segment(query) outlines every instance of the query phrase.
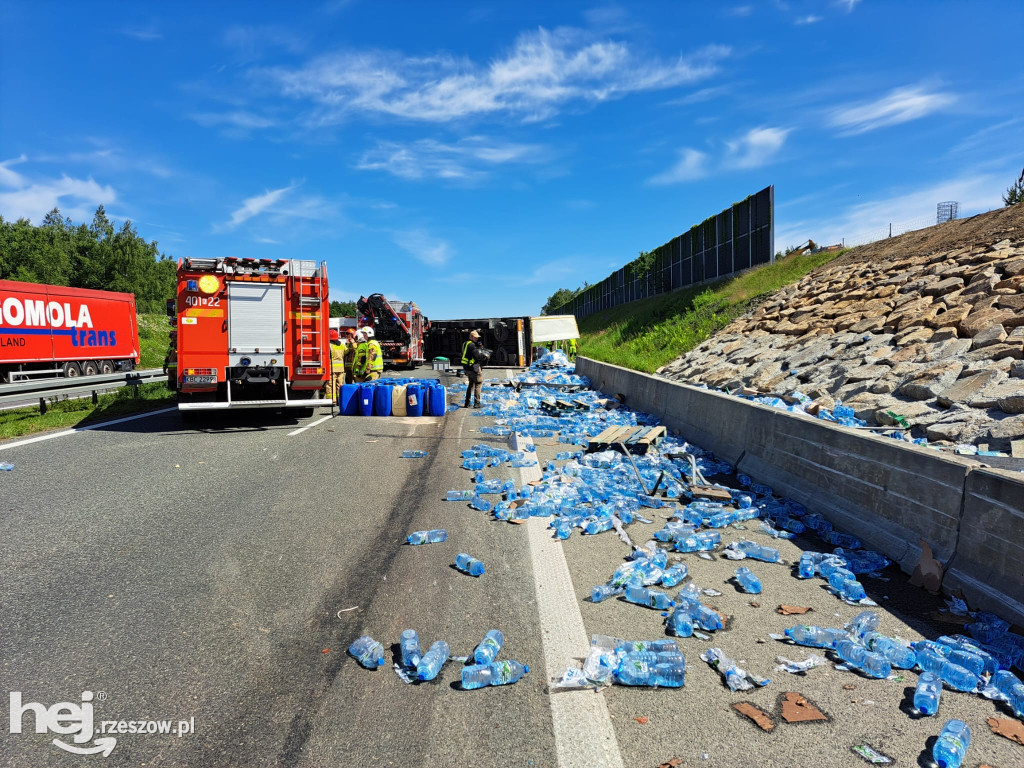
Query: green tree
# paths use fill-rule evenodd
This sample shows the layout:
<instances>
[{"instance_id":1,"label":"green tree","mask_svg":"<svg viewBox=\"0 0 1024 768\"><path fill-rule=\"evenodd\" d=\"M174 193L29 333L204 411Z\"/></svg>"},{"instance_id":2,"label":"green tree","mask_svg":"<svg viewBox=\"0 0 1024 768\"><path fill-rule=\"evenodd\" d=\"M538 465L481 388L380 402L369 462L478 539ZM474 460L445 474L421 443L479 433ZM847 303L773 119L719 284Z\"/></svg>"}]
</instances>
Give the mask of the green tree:
<instances>
[{"instance_id":1,"label":"green tree","mask_svg":"<svg viewBox=\"0 0 1024 768\"><path fill-rule=\"evenodd\" d=\"M330 317L349 317L356 316L358 312L356 302L350 301L331 301L329 309Z\"/></svg>"},{"instance_id":2,"label":"green tree","mask_svg":"<svg viewBox=\"0 0 1024 768\"><path fill-rule=\"evenodd\" d=\"M541 309L541 314L546 315L551 314L574 298L580 293L580 289L571 290L562 288L554 292L548 299Z\"/></svg>"},{"instance_id":3,"label":"green tree","mask_svg":"<svg viewBox=\"0 0 1024 768\"><path fill-rule=\"evenodd\" d=\"M1006 192L1002 197L1005 206L1007 207L1024 202L1024 172L1023 170L1021 176L1016 183L1009 187Z\"/></svg>"}]
</instances>

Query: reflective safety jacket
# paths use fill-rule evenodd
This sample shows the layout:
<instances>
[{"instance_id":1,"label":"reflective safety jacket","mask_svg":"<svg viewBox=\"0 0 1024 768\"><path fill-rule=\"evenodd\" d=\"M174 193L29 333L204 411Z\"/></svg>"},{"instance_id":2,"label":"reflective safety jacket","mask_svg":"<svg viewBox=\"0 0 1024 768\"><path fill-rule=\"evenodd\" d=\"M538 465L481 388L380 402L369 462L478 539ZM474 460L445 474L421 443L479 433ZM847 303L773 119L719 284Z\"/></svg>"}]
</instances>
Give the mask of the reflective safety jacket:
<instances>
[{"instance_id":1,"label":"reflective safety jacket","mask_svg":"<svg viewBox=\"0 0 1024 768\"><path fill-rule=\"evenodd\" d=\"M472 339L465 341L462 352L461 365L469 367L473 366L476 362L473 354L475 343Z\"/></svg>"},{"instance_id":2,"label":"reflective safety jacket","mask_svg":"<svg viewBox=\"0 0 1024 768\"><path fill-rule=\"evenodd\" d=\"M331 358L331 364L332 372L339 372L344 371L345 365L345 356L346 350L344 344L336 344L332 343L330 346Z\"/></svg>"},{"instance_id":3,"label":"reflective safety jacket","mask_svg":"<svg viewBox=\"0 0 1024 768\"><path fill-rule=\"evenodd\" d=\"M382 351L379 342L375 339L371 339L367 344L367 365L366 370L369 372L383 372L384 363Z\"/></svg>"}]
</instances>

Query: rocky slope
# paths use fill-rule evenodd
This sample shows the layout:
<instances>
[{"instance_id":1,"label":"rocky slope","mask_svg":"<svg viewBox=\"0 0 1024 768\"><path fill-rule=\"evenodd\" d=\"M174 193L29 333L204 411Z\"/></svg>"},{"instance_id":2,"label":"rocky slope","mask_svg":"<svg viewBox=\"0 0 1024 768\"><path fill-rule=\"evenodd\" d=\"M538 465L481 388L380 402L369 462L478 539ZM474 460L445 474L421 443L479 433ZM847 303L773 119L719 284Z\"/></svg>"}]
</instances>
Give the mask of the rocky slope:
<instances>
[{"instance_id":1,"label":"rocky slope","mask_svg":"<svg viewBox=\"0 0 1024 768\"><path fill-rule=\"evenodd\" d=\"M910 424L913 436L944 444L972 443L1007 452L1012 441L1024 438L1024 204L854 249L777 293L723 331L657 372L667 378L731 390L746 388L772 394L787 394L796 389L831 409L837 401L854 408L859 417L877 425Z\"/></svg>"}]
</instances>

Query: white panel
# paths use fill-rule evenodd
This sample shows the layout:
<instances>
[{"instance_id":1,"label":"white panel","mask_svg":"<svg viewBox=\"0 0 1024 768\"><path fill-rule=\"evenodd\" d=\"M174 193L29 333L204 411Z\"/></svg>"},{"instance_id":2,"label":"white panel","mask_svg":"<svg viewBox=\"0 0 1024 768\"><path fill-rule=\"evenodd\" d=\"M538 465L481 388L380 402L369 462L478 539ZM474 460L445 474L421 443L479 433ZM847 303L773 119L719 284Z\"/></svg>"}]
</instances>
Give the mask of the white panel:
<instances>
[{"instance_id":1,"label":"white panel","mask_svg":"<svg viewBox=\"0 0 1024 768\"><path fill-rule=\"evenodd\" d=\"M559 315L557 316L540 316L531 318L531 334L533 343L571 339L579 339L579 334L575 315Z\"/></svg>"},{"instance_id":2,"label":"white panel","mask_svg":"<svg viewBox=\"0 0 1024 768\"><path fill-rule=\"evenodd\" d=\"M256 351L269 352L284 348L284 286L279 284L267 284L228 282L228 295L229 348L236 349L238 353L247 353Z\"/></svg>"}]
</instances>

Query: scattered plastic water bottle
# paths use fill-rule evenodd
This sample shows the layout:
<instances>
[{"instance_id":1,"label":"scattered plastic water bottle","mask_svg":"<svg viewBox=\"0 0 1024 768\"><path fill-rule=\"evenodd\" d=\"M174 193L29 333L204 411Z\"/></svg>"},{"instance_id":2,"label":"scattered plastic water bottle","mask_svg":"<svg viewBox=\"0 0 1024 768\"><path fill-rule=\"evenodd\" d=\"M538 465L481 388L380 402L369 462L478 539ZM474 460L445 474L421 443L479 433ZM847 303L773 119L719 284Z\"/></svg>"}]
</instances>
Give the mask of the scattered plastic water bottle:
<instances>
[{"instance_id":1,"label":"scattered plastic water bottle","mask_svg":"<svg viewBox=\"0 0 1024 768\"><path fill-rule=\"evenodd\" d=\"M384 652L383 645L369 636L362 636L351 644L348 650L351 655L356 658L361 665L368 669L375 669L381 666L384 662Z\"/></svg>"},{"instance_id":2,"label":"scattered plastic water bottle","mask_svg":"<svg viewBox=\"0 0 1024 768\"><path fill-rule=\"evenodd\" d=\"M462 687L467 690L477 689L483 687L511 684L516 682L529 672L529 667L514 660L503 660L503 661L467 666L462 669Z\"/></svg>"},{"instance_id":3,"label":"scattered plastic water bottle","mask_svg":"<svg viewBox=\"0 0 1024 768\"><path fill-rule=\"evenodd\" d=\"M932 672L923 672L919 675L914 697L914 706L921 714L929 716L937 714L942 690L942 683L940 678Z\"/></svg>"},{"instance_id":4,"label":"scattered plastic water bottle","mask_svg":"<svg viewBox=\"0 0 1024 768\"><path fill-rule=\"evenodd\" d=\"M854 574L845 568L836 568L827 578L828 582L831 587L838 592L840 592L844 583L849 580L855 579Z\"/></svg>"},{"instance_id":5,"label":"scattered plastic water bottle","mask_svg":"<svg viewBox=\"0 0 1024 768\"><path fill-rule=\"evenodd\" d=\"M862 611L849 623L844 627L857 638L863 638L868 634L875 631L879 623L879 616L874 611Z\"/></svg>"},{"instance_id":6,"label":"scattered plastic water bottle","mask_svg":"<svg viewBox=\"0 0 1024 768\"><path fill-rule=\"evenodd\" d=\"M401 458L424 458L428 456L428 452L420 450L404 450L401 455Z\"/></svg>"},{"instance_id":7,"label":"scattered plastic water bottle","mask_svg":"<svg viewBox=\"0 0 1024 768\"><path fill-rule=\"evenodd\" d=\"M628 654L623 658L615 672L615 681L623 685L661 687L683 687L685 679L685 660L682 654L655 654L651 659L651 653L643 653Z\"/></svg>"},{"instance_id":8,"label":"scattered plastic water bottle","mask_svg":"<svg viewBox=\"0 0 1024 768\"><path fill-rule=\"evenodd\" d=\"M840 588L840 595L843 599L851 601L858 601L866 599L866 592L862 584L855 579L849 579L844 581Z\"/></svg>"},{"instance_id":9,"label":"scattered plastic water bottle","mask_svg":"<svg viewBox=\"0 0 1024 768\"><path fill-rule=\"evenodd\" d=\"M752 541L741 541L736 545L736 549L744 553L747 557L766 562L779 562L780 556L777 549L762 546Z\"/></svg>"},{"instance_id":10,"label":"scattered plastic water bottle","mask_svg":"<svg viewBox=\"0 0 1024 768\"><path fill-rule=\"evenodd\" d=\"M449 490L446 495L446 501L470 501L473 496L473 492L471 491Z\"/></svg>"},{"instance_id":11,"label":"scattered plastic water bottle","mask_svg":"<svg viewBox=\"0 0 1024 768\"><path fill-rule=\"evenodd\" d=\"M688 569L685 563L677 563L664 572L661 579L661 585L671 588L682 582L688 575Z\"/></svg>"},{"instance_id":12,"label":"scattered plastic water bottle","mask_svg":"<svg viewBox=\"0 0 1024 768\"><path fill-rule=\"evenodd\" d=\"M799 563L799 578L804 579L814 578L816 572L816 565L813 558L810 553L804 553L801 557Z\"/></svg>"},{"instance_id":13,"label":"scattered plastic water bottle","mask_svg":"<svg viewBox=\"0 0 1024 768\"><path fill-rule=\"evenodd\" d=\"M735 573L735 577L737 581L746 593L753 594L760 594L762 590L762 585L759 579L746 567L738 567Z\"/></svg>"},{"instance_id":14,"label":"scattered plastic water bottle","mask_svg":"<svg viewBox=\"0 0 1024 768\"><path fill-rule=\"evenodd\" d=\"M472 508L477 510L487 512L491 511L492 507L491 503L478 494L477 494L472 497L470 505Z\"/></svg>"},{"instance_id":15,"label":"scattered plastic water bottle","mask_svg":"<svg viewBox=\"0 0 1024 768\"><path fill-rule=\"evenodd\" d=\"M960 768L971 741L971 733L969 727L962 721L953 719L946 722L935 743L932 751L933 757L939 768Z\"/></svg>"},{"instance_id":16,"label":"scattered plastic water bottle","mask_svg":"<svg viewBox=\"0 0 1024 768\"><path fill-rule=\"evenodd\" d=\"M986 662L981 656L966 650L961 649L951 650L947 657L950 662L966 669L979 676L985 672Z\"/></svg>"},{"instance_id":17,"label":"scattered plastic water bottle","mask_svg":"<svg viewBox=\"0 0 1024 768\"><path fill-rule=\"evenodd\" d=\"M902 669L911 669L916 665L917 655L913 649L906 646L889 637L876 632L869 632L862 639L864 646L870 651L881 654L890 662L891 666Z\"/></svg>"},{"instance_id":18,"label":"scattered plastic water bottle","mask_svg":"<svg viewBox=\"0 0 1024 768\"><path fill-rule=\"evenodd\" d=\"M400 648L401 662L403 666L410 669L414 669L418 665L422 655L419 638L417 632L412 629L406 629L401 633L400 642Z\"/></svg>"},{"instance_id":19,"label":"scattered plastic water bottle","mask_svg":"<svg viewBox=\"0 0 1024 768\"><path fill-rule=\"evenodd\" d=\"M503 644L504 640L503 634L499 630L493 629L486 633L483 640L476 648L474 652L474 660L477 664L484 665L489 664L494 661Z\"/></svg>"},{"instance_id":20,"label":"scattered plastic water bottle","mask_svg":"<svg viewBox=\"0 0 1024 768\"><path fill-rule=\"evenodd\" d=\"M673 634L679 637L689 637L693 635L694 627L694 620L692 616L686 609L681 606L677 606L668 619L667 626L669 631Z\"/></svg>"},{"instance_id":21,"label":"scattered plastic water bottle","mask_svg":"<svg viewBox=\"0 0 1024 768\"><path fill-rule=\"evenodd\" d=\"M592 602L597 603L623 592L623 587L605 584L593 587L591 594L591 598Z\"/></svg>"},{"instance_id":22,"label":"scattered plastic water bottle","mask_svg":"<svg viewBox=\"0 0 1024 768\"><path fill-rule=\"evenodd\" d=\"M803 646L835 649L838 640L839 631L810 625L798 625L784 630L785 635L798 644ZM846 633L841 633L844 637Z\"/></svg>"},{"instance_id":23,"label":"scattered plastic water bottle","mask_svg":"<svg viewBox=\"0 0 1024 768\"><path fill-rule=\"evenodd\" d=\"M2 462L0 465L0 471L11 471L15 468L13 464L6 462Z\"/></svg>"},{"instance_id":24,"label":"scattered plastic water bottle","mask_svg":"<svg viewBox=\"0 0 1024 768\"><path fill-rule=\"evenodd\" d=\"M556 460L567 460L573 457L573 453L568 451L564 451L562 452L558 452L555 457Z\"/></svg>"},{"instance_id":25,"label":"scattered plastic water bottle","mask_svg":"<svg viewBox=\"0 0 1024 768\"><path fill-rule=\"evenodd\" d=\"M448 643L442 640L439 640L432 644L429 650L422 657L416 667L417 678L421 681L426 681L433 680L439 673L445 662L447 662L450 656L450 649Z\"/></svg>"},{"instance_id":26,"label":"scattered plastic water bottle","mask_svg":"<svg viewBox=\"0 0 1024 768\"><path fill-rule=\"evenodd\" d=\"M446 531L441 529L435 529L427 531L418 531L411 534L407 537L407 542L411 545L420 545L426 543L437 543L446 541L447 537Z\"/></svg>"},{"instance_id":27,"label":"scattered plastic water bottle","mask_svg":"<svg viewBox=\"0 0 1024 768\"><path fill-rule=\"evenodd\" d=\"M643 587L631 585L626 587L625 594L625 598L630 602L659 610L665 610L675 605L675 602L665 593L652 590Z\"/></svg>"},{"instance_id":28,"label":"scattered plastic water bottle","mask_svg":"<svg viewBox=\"0 0 1024 768\"><path fill-rule=\"evenodd\" d=\"M485 573L484 565L477 559L465 553L461 553L456 556L455 566L460 570L472 576L478 577Z\"/></svg>"},{"instance_id":29,"label":"scattered plastic water bottle","mask_svg":"<svg viewBox=\"0 0 1024 768\"><path fill-rule=\"evenodd\" d=\"M846 662L871 677L882 679L888 677L891 672L891 663L880 654L872 652L851 640L843 640L836 644L836 653Z\"/></svg>"},{"instance_id":30,"label":"scattered plastic water bottle","mask_svg":"<svg viewBox=\"0 0 1024 768\"><path fill-rule=\"evenodd\" d=\"M1024 717L1024 684L1010 670L999 670L992 676L991 683L1000 693L1007 697L1010 706L1017 717Z\"/></svg>"}]
</instances>

